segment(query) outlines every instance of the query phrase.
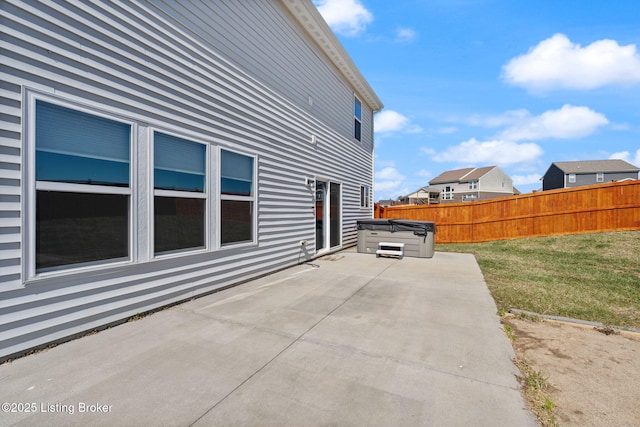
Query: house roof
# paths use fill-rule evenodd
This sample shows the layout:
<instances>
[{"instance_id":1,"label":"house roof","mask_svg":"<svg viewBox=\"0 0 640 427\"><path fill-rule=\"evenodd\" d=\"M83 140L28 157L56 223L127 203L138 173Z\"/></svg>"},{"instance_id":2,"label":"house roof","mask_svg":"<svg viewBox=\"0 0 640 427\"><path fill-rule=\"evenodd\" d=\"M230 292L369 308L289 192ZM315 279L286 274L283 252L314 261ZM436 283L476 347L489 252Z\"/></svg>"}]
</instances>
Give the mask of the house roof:
<instances>
[{"instance_id":1,"label":"house roof","mask_svg":"<svg viewBox=\"0 0 640 427\"><path fill-rule=\"evenodd\" d=\"M488 167L476 168L461 179L460 182L468 182L474 180L476 180L480 178L495 168L497 167L495 166L490 166Z\"/></svg>"},{"instance_id":2,"label":"house roof","mask_svg":"<svg viewBox=\"0 0 640 427\"><path fill-rule=\"evenodd\" d=\"M336 37L311 0L281 0L285 6L318 45L353 87L358 96L370 106L374 112L381 110L384 106L352 60Z\"/></svg>"},{"instance_id":3,"label":"house roof","mask_svg":"<svg viewBox=\"0 0 640 427\"><path fill-rule=\"evenodd\" d=\"M557 162L552 163L566 174L572 173L573 174L582 174L604 172L636 172L640 171L640 168L637 167L623 160L615 159L611 159L609 160L579 161Z\"/></svg>"},{"instance_id":4,"label":"house roof","mask_svg":"<svg viewBox=\"0 0 640 427\"><path fill-rule=\"evenodd\" d=\"M468 182L473 180L477 180L496 167L497 166L487 166L489 167L475 168L468 168L446 171L441 174L430 181L429 182L430 185L437 184L457 182Z\"/></svg>"},{"instance_id":5,"label":"house roof","mask_svg":"<svg viewBox=\"0 0 640 427\"><path fill-rule=\"evenodd\" d=\"M474 170L476 168L465 168L461 169L446 171L429 181L429 185L441 183L458 182L463 177Z\"/></svg>"}]
</instances>

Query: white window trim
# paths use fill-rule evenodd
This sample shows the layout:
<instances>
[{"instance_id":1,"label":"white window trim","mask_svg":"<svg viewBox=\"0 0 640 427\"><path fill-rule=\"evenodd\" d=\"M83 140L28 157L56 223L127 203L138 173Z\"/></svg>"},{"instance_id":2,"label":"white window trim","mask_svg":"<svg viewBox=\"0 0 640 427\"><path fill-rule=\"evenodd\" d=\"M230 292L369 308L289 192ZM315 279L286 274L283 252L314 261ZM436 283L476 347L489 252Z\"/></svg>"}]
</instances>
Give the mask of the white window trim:
<instances>
[{"instance_id":1,"label":"white window trim","mask_svg":"<svg viewBox=\"0 0 640 427\"><path fill-rule=\"evenodd\" d=\"M149 138L147 150L148 156L148 166L149 192L148 206L149 236L147 240L149 243L147 251L150 260L180 257L186 255L207 252L211 250L211 221L212 204L210 195L212 194L211 184L214 180L211 177L211 152L215 151L215 147L208 143L192 136L179 133L158 127L149 127ZM161 133L192 142L205 145L205 188L203 193L156 189L154 179L155 174L154 170L155 166L154 158L155 136L156 133ZM200 247L196 248L187 248L155 254L155 196L159 196L198 199L205 199L205 231L204 248Z\"/></svg>"},{"instance_id":2,"label":"white window trim","mask_svg":"<svg viewBox=\"0 0 640 427\"><path fill-rule=\"evenodd\" d=\"M604 172L597 172L596 175L596 182L599 183L604 182L605 178L605 176Z\"/></svg>"},{"instance_id":3,"label":"white window trim","mask_svg":"<svg viewBox=\"0 0 640 427\"><path fill-rule=\"evenodd\" d=\"M70 95L61 96L26 87L23 97L23 130L25 145L23 150L22 193L22 283L26 285L39 282L46 279L84 274L93 274L104 270L151 262L162 259L187 256L200 253L222 251L258 245L258 202L259 198L258 171L259 155L255 153L176 128L169 129L161 124L148 124L120 111L110 109L102 104L90 105L87 100ZM130 125L130 181L128 187L105 186L49 182L35 182L35 159L36 143L35 139L36 101L43 101L85 113ZM50 270L36 272L35 254L36 246L36 190L73 192L99 194L117 194L129 196L129 255L127 259L106 260L59 267ZM154 131L206 145L206 168L205 191L201 193L154 189ZM205 247L154 254L154 195L205 199ZM222 149L253 158L253 196L223 196L220 191L220 165ZM249 201L253 202L252 240L222 245L220 241L221 211L221 200L232 200Z\"/></svg>"},{"instance_id":4,"label":"white window trim","mask_svg":"<svg viewBox=\"0 0 640 427\"><path fill-rule=\"evenodd\" d=\"M214 146L216 161L216 173L215 210L216 214L215 239L215 249L220 250L225 250L245 247L256 246L258 238L258 166L259 158L257 154L234 148L222 145ZM221 187L221 182L222 178L221 174L222 150L231 152L253 158L253 196L222 195ZM243 201L250 201L253 203L252 234L252 240L248 241L234 242L222 244L221 239L221 235L220 231L222 226L221 216L222 204L222 200Z\"/></svg>"},{"instance_id":5,"label":"white window trim","mask_svg":"<svg viewBox=\"0 0 640 427\"><path fill-rule=\"evenodd\" d=\"M25 145L23 161L24 168L22 197L23 201L23 253L22 282L26 283L43 278L53 277L126 265L137 262L138 256L138 228L136 223L137 213L137 204L133 196L138 186L138 180L135 166L138 162L137 149L138 124L130 119L114 113L108 113L100 108L87 106L83 103L27 88L24 95L25 115L25 131L24 137ZM126 124L130 126L130 168L129 187L118 187L50 182L37 182L35 174L36 166L35 162L36 154L35 128L36 122L36 101L46 102L95 116L104 118ZM100 194L116 194L129 196L129 258L123 259L103 260L68 266L62 266L39 272L36 271L36 195L38 190Z\"/></svg>"},{"instance_id":6,"label":"white window trim","mask_svg":"<svg viewBox=\"0 0 640 427\"><path fill-rule=\"evenodd\" d=\"M568 183L576 183L577 179L577 175L573 173L569 174L568 175Z\"/></svg>"},{"instance_id":7,"label":"white window trim","mask_svg":"<svg viewBox=\"0 0 640 427\"><path fill-rule=\"evenodd\" d=\"M360 200L360 208L363 209L367 209L371 207L371 187L367 185L361 185L360 188L360 194L359 192ZM362 194L363 190L365 191L364 200ZM364 205L363 202L364 201Z\"/></svg>"},{"instance_id":8,"label":"white window trim","mask_svg":"<svg viewBox=\"0 0 640 427\"><path fill-rule=\"evenodd\" d=\"M454 188L451 186L446 186L442 191L442 200L454 200ZM448 191L447 188L447 187L449 187Z\"/></svg>"},{"instance_id":9,"label":"white window trim","mask_svg":"<svg viewBox=\"0 0 640 427\"><path fill-rule=\"evenodd\" d=\"M353 138L358 141L362 143L362 128L363 130L362 121L362 117L363 103L359 98L354 92L353 99L354 99L353 108L354 109L353 114L354 119L358 121L360 124L360 137L359 139L355 137L355 125L354 123L354 128L352 134ZM356 100L360 105L360 118L357 117L355 113L355 104Z\"/></svg>"},{"instance_id":10,"label":"white window trim","mask_svg":"<svg viewBox=\"0 0 640 427\"><path fill-rule=\"evenodd\" d=\"M332 179L316 175L314 178L314 182L321 181L327 184L325 196L325 202L326 206L323 208L327 215L322 221L329 221L329 214L331 207L330 200L330 184L338 184L340 190L338 195L339 199L338 224L337 226L339 231L339 241L337 246L330 246L330 233L326 233L324 237L325 241L321 250L315 250L316 255L319 255L332 252L343 248L343 237L344 203L344 182L339 180ZM317 214L315 205L316 191L317 191L314 184L314 218Z\"/></svg>"}]
</instances>

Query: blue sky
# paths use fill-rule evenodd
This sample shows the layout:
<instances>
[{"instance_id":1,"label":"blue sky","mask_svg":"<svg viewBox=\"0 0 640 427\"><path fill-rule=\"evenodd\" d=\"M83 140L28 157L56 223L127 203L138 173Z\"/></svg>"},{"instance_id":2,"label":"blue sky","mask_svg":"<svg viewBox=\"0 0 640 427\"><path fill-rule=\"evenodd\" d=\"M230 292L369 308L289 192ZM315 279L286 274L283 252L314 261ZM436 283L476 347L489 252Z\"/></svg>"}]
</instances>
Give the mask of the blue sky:
<instances>
[{"instance_id":1,"label":"blue sky","mask_svg":"<svg viewBox=\"0 0 640 427\"><path fill-rule=\"evenodd\" d=\"M386 107L375 118L375 200L398 197L416 190L444 171L465 167L499 165L514 181L514 185L524 193L541 188L540 178L554 161L591 160L620 158L640 167L640 49L640 0L582 0L313 0L316 6Z\"/></svg>"}]
</instances>

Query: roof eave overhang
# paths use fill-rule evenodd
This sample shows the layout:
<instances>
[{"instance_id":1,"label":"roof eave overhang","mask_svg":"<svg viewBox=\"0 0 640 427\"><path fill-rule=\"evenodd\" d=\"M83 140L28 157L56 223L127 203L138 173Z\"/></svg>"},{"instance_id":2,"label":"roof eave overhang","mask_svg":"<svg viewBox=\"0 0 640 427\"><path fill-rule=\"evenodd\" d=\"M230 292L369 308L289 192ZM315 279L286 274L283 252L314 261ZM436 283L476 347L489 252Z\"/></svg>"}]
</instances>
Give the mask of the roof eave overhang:
<instances>
[{"instance_id":1,"label":"roof eave overhang","mask_svg":"<svg viewBox=\"0 0 640 427\"><path fill-rule=\"evenodd\" d=\"M352 86L359 97L375 112L381 110L384 106L345 50L317 9L310 0L281 0L284 5L319 46Z\"/></svg>"}]
</instances>

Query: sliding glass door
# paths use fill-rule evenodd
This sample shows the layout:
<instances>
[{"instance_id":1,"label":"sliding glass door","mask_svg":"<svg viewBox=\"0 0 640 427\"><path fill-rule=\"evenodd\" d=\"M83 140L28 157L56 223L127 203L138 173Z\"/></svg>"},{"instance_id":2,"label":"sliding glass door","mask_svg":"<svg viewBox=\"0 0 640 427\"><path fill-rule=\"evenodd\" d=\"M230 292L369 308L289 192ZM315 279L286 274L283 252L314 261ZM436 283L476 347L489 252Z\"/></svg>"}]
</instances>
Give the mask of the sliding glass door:
<instances>
[{"instance_id":1,"label":"sliding glass door","mask_svg":"<svg viewBox=\"0 0 640 427\"><path fill-rule=\"evenodd\" d=\"M316 251L321 251L326 250L340 246L341 242L341 187L339 183L327 181L317 180L315 187L316 192L315 197L316 229Z\"/></svg>"}]
</instances>

